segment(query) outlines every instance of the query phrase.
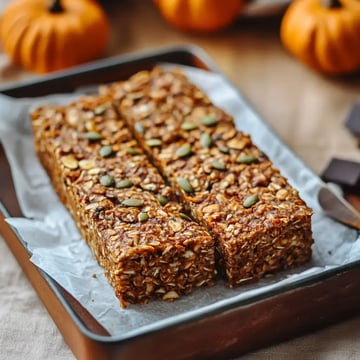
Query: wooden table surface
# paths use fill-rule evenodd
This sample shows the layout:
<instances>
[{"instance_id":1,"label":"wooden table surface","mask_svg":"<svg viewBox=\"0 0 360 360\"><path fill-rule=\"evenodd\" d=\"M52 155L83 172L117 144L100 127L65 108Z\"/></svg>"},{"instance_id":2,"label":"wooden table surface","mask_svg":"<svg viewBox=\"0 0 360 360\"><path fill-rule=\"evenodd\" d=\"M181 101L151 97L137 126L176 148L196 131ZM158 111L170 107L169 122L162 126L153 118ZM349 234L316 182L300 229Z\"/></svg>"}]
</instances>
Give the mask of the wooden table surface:
<instances>
[{"instance_id":1,"label":"wooden table surface","mask_svg":"<svg viewBox=\"0 0 360 360\"><path fill-rule=\"evenodd\" d=\"M344 126L344 121L354 102L360 100L360 76L356 75L338 78L327 77L314 72L305 67L287 53L281 45L279 37L279 27L282 13L269 17L253 17L241 18L231 27L218 33L210 35L184 33L166 24L150 1L137 0L101 1L110 16L112 33L110 43L105 57L139 51L143 51L170 45L193 44L205 50L223 72L235 85L255 109L274 129L282 139L315 173L320 174L332 157L340 157L360 161L360 150L355 139ZM324 330L247 355L243 359L360 359L360 318L349 320ZM46 355L54 359L64 359L71 358L68 348L62 341L53 324L35 295L31 294L30 298L37 313L45 313L41 330L32 336L51 336L54 348L47 351ZM0 86L39 76L25 72L10 64L4 54L0 54ZM10 331L17 331L16 326L9 328L10 333L0 341L0 349L7 349L14 336ZM4 270L4 265L0 265L1 286L8 283L3 272L17 266L13 260ZM21 352L2 358L0 350L0 359L21 359ZM2 252L11 257L5 245L0 242ZM20 271L18 281L24 286L23 276ZM0 318L1 322L10 320L5 317ZM45 328L51 333L46 335Z\"/></svg>"}]
</instances>

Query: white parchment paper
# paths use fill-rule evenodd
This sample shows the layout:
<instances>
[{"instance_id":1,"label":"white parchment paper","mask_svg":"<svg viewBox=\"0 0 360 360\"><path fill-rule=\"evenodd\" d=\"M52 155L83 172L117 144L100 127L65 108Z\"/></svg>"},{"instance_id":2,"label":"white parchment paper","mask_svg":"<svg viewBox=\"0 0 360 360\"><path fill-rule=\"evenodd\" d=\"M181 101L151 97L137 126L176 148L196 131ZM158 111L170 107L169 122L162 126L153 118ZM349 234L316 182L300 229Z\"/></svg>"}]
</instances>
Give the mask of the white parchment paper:
<instances>
[{"instance_id":1,"label":"white parchment paper","mask_svg":"<svg viewBox=\"0 0 360 360\"><path fill-rule=\"evenodd\" d=\"M70 215L59 201L44 170L41 166L34 151L30 123L28 114L30 109L42 103L66 103L80 95L56 95L34 99L14 99L0 95L0 138L9 161L18 198L24 218L7 218L8 223L16 229L26 243L32 254L31 261L53 278L76 298L110 333L115 340L119 340L188 319L243 300L251 300L257 296L293 283L350 263L360 259L360 240L357 232L339 224L324 216L317 202L317 194L321 182L277 137L246 103L236 90L221 75L190 68L183 68L190 80L203 89L215 103L234 116L239 129L250 134L257 145L262 149L289 180L292 185L299 189L302 197L315 212L313 223L314 244L312 261L304 267L261 280L255 284L229 289L220 281L213 287L201 289L172 303L154 301L147 305L131 305L124 310L120 307L111 287L104 277L102 268L98 266L85 242L81 239L78 231Z\"/></svg>"}]
</instances>

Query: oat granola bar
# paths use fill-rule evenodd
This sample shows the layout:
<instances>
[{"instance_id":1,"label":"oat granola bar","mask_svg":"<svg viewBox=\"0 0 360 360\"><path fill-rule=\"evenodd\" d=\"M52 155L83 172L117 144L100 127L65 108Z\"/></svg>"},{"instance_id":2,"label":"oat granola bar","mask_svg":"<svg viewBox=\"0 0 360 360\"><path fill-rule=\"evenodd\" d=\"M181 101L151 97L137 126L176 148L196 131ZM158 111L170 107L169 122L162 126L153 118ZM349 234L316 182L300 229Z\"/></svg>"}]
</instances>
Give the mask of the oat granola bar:
<instances>
[{"instance_id":1,"label":"oat granola bar","mask_svg":"<svg viewBox=\"0 0 360 360\"><path fill-rule=\"evenodd\" d=\"M233 118L211 102L209 98L198 88L189 82L181 71L166 71L156 68L150 72L144 71L136 74L127 81L116 83L108 87L102 87L100 91L111 95L116 103L121 114L131 128L142 147L180 196L182 201L195 219L206 227L215 238L221 266L226 274L227 282L230 287L259 278L282 269L292 268L304 263L310 259L312 242L311 219L312 212L301 199L296 191L272 164L265 154L255 146L248 135L236 130Z\"/></svg>"},{"instance_id":2,"label":"oat granola bar","mask_svg":"<svg viewBox=\"0 0 360 360\"><path fill-rule=\"evenodd\" d=\"M72 214L83 237L87 242L99 264L103 267L107 278L113 287L122 307L128 303L147 303L150 299L159 298L171 301L183 294L187 294L196 288L214 283L215 270L214 259L214 241L207 231L182 213L182 207L176 202L173 190L167 186L155 167L150 163L118 115L109 98L99 96L95 97L84 97L68 106L46 106L36 109L32 114L32 122L36 151L52 182L60 198Z\"/></svg>"}]
</instances>

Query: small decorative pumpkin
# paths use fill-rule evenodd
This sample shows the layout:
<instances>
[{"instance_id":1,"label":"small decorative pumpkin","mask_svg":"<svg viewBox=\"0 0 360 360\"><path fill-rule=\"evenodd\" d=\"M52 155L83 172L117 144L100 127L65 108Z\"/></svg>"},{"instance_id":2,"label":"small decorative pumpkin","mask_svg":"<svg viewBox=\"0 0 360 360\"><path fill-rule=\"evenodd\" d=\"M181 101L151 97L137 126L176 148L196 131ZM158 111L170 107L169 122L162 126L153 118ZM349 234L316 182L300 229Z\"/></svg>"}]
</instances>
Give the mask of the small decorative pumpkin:
<instances>
[{"instance_id":1,"label":"small decorative pumpkin","mask_svg":"<svg viewBox=\"0 0 360 360\"><path fill-rule=\"evenodd\" d=\"M10 3L3 13L0 24L0 37L3 47L14 63L24 67L28 70L43 73L62 69L93 60L102 54L107 45L109 37L109 25L105 14L101 8L94 0L55 0L50 1L46 0L18 0Z\"/></svg>"},{"instance_id":2,"label":"small decorative pumpkin","mask_svg":"<svg viewBox=\"0 0 360 360\"><path fill-rule=\"evenodd\" d=\"M241 10L244 0L227 0L223 1L219 0L154 0L154 1L165 20L174 26L183 30L205 32L209 32L218 30L232 23Z\"/></svg>"},{"instance_id":3,"label":"small decorative pumpkin","mask_svg":"<svg viewBox=\"0 0 360 360\"><path fill-rule=\"evenodd\" d=\"M330 74L341 74L353 72L360 69L360 0L295 0L286 11L282 20L280 34L283 45L296 57L301 61L317 71Z\"/></svg>"}]
</instances>

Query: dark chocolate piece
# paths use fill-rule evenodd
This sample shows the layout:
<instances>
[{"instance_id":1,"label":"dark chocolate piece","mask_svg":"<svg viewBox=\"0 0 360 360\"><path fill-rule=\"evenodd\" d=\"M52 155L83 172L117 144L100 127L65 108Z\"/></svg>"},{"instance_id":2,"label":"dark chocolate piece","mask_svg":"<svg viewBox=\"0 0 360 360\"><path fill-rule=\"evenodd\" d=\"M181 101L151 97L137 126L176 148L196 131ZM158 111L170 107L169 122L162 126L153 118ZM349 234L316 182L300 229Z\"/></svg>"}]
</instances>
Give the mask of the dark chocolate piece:
<instances>
[{"instance_id":1,"label":"dark chocolate piece","mask_svg":"<svg viewBox=\"0 0 360 360\"><path fill-rule=\"evenodd\" d=\"M360 103L355 103L352 107L350 112L345 122L345 125L348 130L354 135L358 137L360 137Z\"/></svg>"},{"instance_id":2,"label":"dark chocolate piece","mask_svg":"<svg viewBox=\"0 0 360 360\"><path fill-rule=\"evenodd\" d=\"M360 192L360 162L357 162L343 159L333 158L331 160L323 172L321 176L322 179L327 182L332 182L337 184L348 190L356 192Z\"/></svg>"}]
</instances>

